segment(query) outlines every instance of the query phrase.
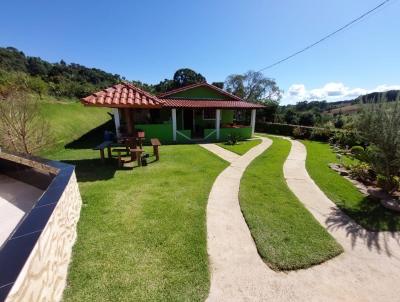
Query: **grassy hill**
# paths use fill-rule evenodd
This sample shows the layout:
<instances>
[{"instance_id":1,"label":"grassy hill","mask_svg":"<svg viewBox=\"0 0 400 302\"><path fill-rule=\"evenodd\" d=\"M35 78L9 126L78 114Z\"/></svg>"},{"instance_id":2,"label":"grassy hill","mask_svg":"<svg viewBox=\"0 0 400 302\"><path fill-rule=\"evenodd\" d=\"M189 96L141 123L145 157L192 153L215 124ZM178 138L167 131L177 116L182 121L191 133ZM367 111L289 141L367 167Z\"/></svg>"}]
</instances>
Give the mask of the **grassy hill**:
<instances>
[{"instance_id":1,"label":"grassy hill","mask_svg":"<svg viewBox=\"0 0 400 302\"><path fill-rule=\"evenodd\" d=\"M77 139L93 129L105 123L110 120L109 109L105 108L98 108L84 107L77 99L64 99L58 100L47 96L40 105L41 112L46 121L50 124L50 129L49 129L53 142L50 146L41 152L42 157L63 148L67 144Z\"/></svg>"},{"instance_id":2,"label":"grassy hill","mask_svg":"<svg viewBox=\"0 0 400 302\"><path fill-rule=\"evenodd\" d=\"M368 94L362 95L352 100L341 101L333 102L329 103L329 107L324 113L332 115L339 114L350 115L358 113L361 109L360 103L361 104L374 103L380 101L386 101L391 102L395 101L400 98L400 90L392 90L384 92L373 92Z\"/></svg>"}]
</instances>

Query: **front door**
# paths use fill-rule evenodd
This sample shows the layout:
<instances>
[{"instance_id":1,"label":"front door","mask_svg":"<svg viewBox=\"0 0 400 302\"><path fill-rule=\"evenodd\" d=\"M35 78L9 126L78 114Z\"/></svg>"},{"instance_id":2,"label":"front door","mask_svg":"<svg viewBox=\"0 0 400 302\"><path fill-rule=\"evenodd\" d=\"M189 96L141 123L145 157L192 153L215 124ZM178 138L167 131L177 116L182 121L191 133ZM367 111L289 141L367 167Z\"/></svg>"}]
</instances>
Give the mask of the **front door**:
<instances>
[{"instance_id":1,"label":"front door","mask_svg":"<svg viewBox=\"0 0 400 302\"><path fill-rule=\"evenodd\" d=\"M183 112L183 129L188 130L192 130L193 132L193 110L189 109L184 109Z\"/></svg>"},{"instance_id":2,"label":"front door","mask_svg":"<svg viewBox=\"0 0 400 302\"><path fill-rule=\"evenodd\" d=\"M204 137L203 120L202 109L195 109L194 112L194 128L192 137L195 138L202 138Z\"/></svg>"}]
</instances>

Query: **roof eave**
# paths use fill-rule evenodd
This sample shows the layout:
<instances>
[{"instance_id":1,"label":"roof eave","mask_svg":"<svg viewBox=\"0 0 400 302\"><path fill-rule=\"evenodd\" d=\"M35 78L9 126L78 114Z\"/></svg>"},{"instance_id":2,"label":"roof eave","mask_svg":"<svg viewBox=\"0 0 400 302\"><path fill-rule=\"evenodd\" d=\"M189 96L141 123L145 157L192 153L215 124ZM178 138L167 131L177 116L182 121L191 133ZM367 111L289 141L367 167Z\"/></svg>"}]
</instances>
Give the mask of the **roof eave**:
<instances>
[{"instance_id":1,"label":"roof eave","mask_svg":"<svg viewBox=\"0 0 400 302\"><path fill-rule=\"evenodd\" d=\"M88 103L84 101L81 101L82 104L86 107L97 107L114 108L118 108L137 109L159 109L163 108L163 105L162 104L152 105L141 105L121 104L98 104Z\"/></svg>"}]
</instances>

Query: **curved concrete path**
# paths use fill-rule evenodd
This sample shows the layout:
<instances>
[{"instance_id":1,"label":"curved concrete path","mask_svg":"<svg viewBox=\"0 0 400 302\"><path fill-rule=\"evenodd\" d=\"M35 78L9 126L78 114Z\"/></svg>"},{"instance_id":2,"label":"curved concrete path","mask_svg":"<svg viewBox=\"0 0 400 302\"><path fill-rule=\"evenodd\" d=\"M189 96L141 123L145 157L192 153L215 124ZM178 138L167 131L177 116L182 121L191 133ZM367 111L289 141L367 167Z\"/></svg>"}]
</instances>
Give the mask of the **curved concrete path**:
<instances>
[{"instance_id":1,"label":"curved concrete path","mask_svg":"<svg viewBox=\"0 0 400 302\"><path fill-rule=\"evenodd\" d=\"M240 209L238 197L241 176L249 163L271 145L271 140L262 137L262 143L252 149L244 155L230 161L231 165L218 176L209 195L207 215L208 250L211 269L211 286L208 301L400 301L400 288L397 284L400 275L399 238L397 234L375 234L363 231L337 210L332 202L321 192L308 175L305 169L306 150L301 143L294 141L290 154L285 164L284 171L289 186L321 224L327 227L329 231L342 245L345 250L343 254L323 264L308 269L286 273L273 271L264 263L260 257ZM223 148L206 145L202 146L227 160L229 158ZM349 222L352 230L357 228L356 235L347 236ZM339 216L340 225L333 226L332 221L337 221Z\"/></svg>"}]
</instances>

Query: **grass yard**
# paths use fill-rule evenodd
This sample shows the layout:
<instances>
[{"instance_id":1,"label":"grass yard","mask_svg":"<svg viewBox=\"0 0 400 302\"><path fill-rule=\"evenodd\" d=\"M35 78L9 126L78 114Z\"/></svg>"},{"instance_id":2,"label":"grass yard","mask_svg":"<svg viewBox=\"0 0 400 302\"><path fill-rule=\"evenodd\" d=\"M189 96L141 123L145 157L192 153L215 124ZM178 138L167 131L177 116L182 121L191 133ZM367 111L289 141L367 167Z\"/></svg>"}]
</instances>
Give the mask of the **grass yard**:
<instances>
[{"instance_id":1,"label":"grass yard","mask_svg":"<svg viewBox=\"0 0 400 302\"><path fill-rule=\"evenodd\" d=\"M244 154L252 148L261 143L261 140L259 139L254 139L256 140L251 140L239 141L238 144L234 145L229 145L225 143L218 143L219 146L237 154L242 155Z\"/></svg>"},{"instance_id":2,"label":"grass yard","mask_svg":"<svg viewBox=\"0 0 400 302\"><path fill-rule=\"evenodd\" d=\"M53 152L60 149L66 144L76 139L93 129L105 123L110 120L110 116L106 113L110 110L106 108L93 108L85 107L75 100L59 101L55 101L53 98L47 97L41 102L40 107L41 113L45 119L50 125L49 133L53 139L52 145L42 151L40 155L45 157Z\"/></svg>"},{"instance_id":3,"label":"grass yard","mask_svg":"<svg viewBox=\"0 0 400 302\"><path fill-rule=\"evenodd\" d=\"M306 166L310 175L316 183L321 189L331 200L337 204L339 208L365 228L372 231L400 231L400 215L392 212L382 207L378 201L364 197L356 188L353 184L328 167L329 163L338 162L336 155L331 149L329 145L324 143L309 141L304 142L307 148L307 157Z\"/></svg>"},{"instance_id":4,"label":"grass yard","mask_svg":"<svg viewBox=\"0 0 400 302\"><path fill-rule=\"evenodd\" d=\"M286 185L283 173L283 165L289 153L291 145L289 141L282 139L270 137L273 141L272 146L252 162L245 172L241 182L240 191L240 204L245 218L260 254L266 263L275 270L289 270L305 268L321 263L341 253L342 248L305 208Z\"/></svg>"},{"instance_id":5,"label":"grass yard","mask_svg":"<svg viewBox=\"0 0 400 302\"><path fill-rule=\"evenodd\" d=\"M74 149L62 149L50 157L76 165L76 171L83 202L81 216L78 226L78 239L73 252L73 258L68 277L68 283L64 296L64 301L204 301L207 296L209 288L208 258L206 248L206 207L208 195L215 178L228 164L197 145L167 145L160 148L161 160L142 168L126 169L118 169L115 161L104 165L100 164L98 152L90 149L78 149L79 144L75 144Z\"/></svg>"}]
</instances>

